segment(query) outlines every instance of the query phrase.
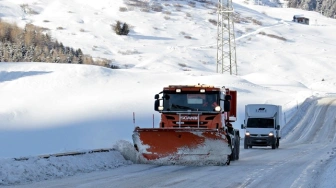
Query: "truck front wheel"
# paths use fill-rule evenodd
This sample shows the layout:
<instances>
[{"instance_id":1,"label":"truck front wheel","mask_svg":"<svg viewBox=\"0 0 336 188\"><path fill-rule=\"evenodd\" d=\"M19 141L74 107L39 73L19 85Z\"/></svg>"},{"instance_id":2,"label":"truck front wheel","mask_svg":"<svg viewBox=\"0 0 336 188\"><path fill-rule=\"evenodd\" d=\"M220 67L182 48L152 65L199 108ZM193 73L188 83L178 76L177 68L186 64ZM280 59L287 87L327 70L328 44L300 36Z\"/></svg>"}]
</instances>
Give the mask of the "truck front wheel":
<instances>
[{"instance_id":1,"label":"truck front wheel","mask_svg":"<svg viewBox=\"0 0 336 188\"><path fill-rule=\"evenodd\" d=\"M231 159L231 155L228 155L227 158L227 160L225 164L228 165L230 165Z\"/></svg>"}]
</instances>

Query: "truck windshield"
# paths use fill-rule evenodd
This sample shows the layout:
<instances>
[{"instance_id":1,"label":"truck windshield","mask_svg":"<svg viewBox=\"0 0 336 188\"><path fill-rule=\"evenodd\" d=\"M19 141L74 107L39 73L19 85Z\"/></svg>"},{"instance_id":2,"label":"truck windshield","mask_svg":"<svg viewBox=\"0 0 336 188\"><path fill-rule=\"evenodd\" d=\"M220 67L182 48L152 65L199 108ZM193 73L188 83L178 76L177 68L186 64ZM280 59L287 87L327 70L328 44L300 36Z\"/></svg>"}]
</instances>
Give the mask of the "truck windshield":
<instances>
[{"instance_id":1,"label":"truck windshield","mask_svg":"<svg viewBox=\"0 0 336 188\"><path fill-rule=\"evenodd\" d=\"M172 94L167 94L163 97L163 101L164 111L189 111L187 110L194 111L214 111L214 109L219 103L219 99L218 94L210 93L201 93L194 94L178 93L174 93Z\"/></svg>"},{"instance_id":2,"label":"truck windshield","mask_svg":"<svg viewBox=\"0 0 336 188\"><path fill-rule=\"evenodd\" d=\"M247 127L252 128L274 128L274 119L270 118L249 118L247 122Z\"/></svg>"}]
</instances>

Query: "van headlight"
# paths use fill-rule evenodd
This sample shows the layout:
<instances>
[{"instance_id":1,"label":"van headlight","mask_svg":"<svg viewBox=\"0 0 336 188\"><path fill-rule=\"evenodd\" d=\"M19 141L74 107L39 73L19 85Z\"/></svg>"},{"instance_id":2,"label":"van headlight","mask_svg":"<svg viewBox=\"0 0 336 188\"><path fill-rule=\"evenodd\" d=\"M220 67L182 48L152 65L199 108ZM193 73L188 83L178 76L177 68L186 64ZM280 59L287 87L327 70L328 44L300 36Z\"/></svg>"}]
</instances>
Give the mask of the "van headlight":
<instances>
[{"instance_id":1,"label":"van headlight","mask_svg":"<svg viewBox=\"0 0 336 188\"><path fill-rule=\"evenodd\" d=\"M246 131L245 136L250 136L250 134L251 133L247 132Z\"/></svg>"},{"instance_id":2,"label":"van headlight","mask_svg":"<svg viewBox=\"0 0 336 188\"><path fill-rule=\"evenodd\" d=\"M271 131L268 136L271 137L275 136L274 135L273 131L272 133Z\"/></svg>"}]
</instances>

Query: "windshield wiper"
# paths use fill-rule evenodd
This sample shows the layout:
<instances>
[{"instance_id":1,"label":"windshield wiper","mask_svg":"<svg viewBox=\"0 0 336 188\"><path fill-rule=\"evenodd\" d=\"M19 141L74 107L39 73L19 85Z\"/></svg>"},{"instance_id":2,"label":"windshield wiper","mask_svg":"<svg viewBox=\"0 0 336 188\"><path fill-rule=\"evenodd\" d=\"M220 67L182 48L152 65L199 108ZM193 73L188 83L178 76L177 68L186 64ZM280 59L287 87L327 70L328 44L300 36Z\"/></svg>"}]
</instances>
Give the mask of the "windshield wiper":
<instances>
[{"instance_id":1,"label":"windshield wiper","mask_svg":"<svg viewBox=\"0 0 336 188\"><path fill-rule=\"evenodd\" d=\"M172 103L172 107L177 109L190 110L196 110L193 108L189 108L191 107L184 106L173 104Z\"/></svg>"}]
</instances>

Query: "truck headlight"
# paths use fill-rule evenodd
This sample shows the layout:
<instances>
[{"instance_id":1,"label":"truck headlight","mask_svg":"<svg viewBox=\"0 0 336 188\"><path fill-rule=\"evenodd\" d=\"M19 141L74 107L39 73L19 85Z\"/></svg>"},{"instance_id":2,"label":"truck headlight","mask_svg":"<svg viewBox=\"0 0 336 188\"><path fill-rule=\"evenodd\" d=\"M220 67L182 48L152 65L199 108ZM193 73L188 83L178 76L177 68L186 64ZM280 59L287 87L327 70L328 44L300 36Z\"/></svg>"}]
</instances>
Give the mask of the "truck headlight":
<instances>
[{"instance_id":1,"label":"truck headlight","mask_svg":"<svg viewBox=\"0 0 336 188\"><path fill-rule=\"evenodd\" d=\"M269 134L270 137L274 136L274 134L275 133L271 132Z\"/></svg>"},{"instance_id":2,"label":"truck headlight","mask_svg":"<svg viewBox=\"0 0 336 188\"><path fill-rule=\"evenodd\" d=\"M221 111L221 107L220 106L216 106L215 109L216 112L220 112Z\"/></svg>"},{"instance_id":3,"label":"truck headlight","mask_svg":"<svg viewBox=\"0 0 336 188\"><path fill-rule=\"evenodd\" d=\"M245 136L250 136L250 134L251 133L247 132L246 131Z\"/></svg>"}]
</instances>

